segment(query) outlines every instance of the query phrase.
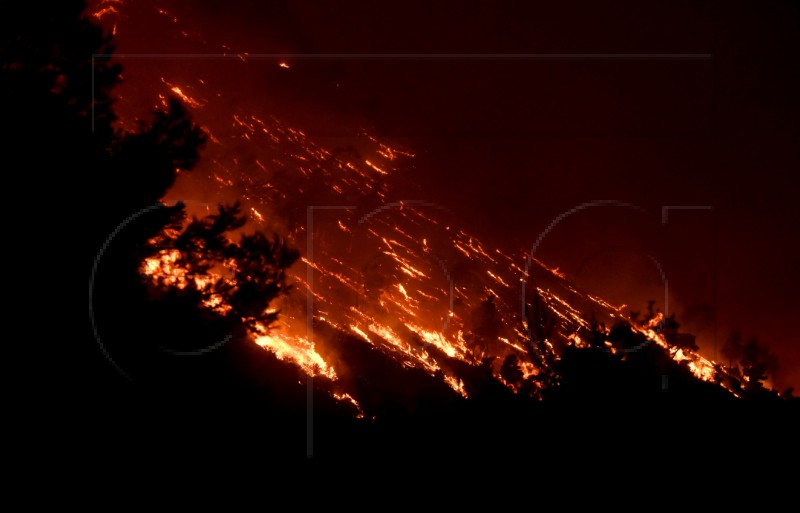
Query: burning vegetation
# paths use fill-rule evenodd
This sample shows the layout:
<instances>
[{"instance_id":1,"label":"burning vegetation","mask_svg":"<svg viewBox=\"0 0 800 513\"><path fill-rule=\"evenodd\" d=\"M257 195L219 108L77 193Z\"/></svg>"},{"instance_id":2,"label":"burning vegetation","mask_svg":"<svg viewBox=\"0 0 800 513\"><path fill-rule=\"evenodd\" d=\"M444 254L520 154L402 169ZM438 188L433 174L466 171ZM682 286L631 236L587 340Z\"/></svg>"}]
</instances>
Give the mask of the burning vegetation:
<instances>
[{"instance_id":1,"label":"burning vegetation","mask_svg":"<svg viewBox=\"0 0 800 513\"><path fill-rule=\"evenodd\" d=\"M210 78L160 70L146 104L157 109L147 117L130 114L132 102L114 93L123 69L113 60L111 34L124 31L128 1L100 0L84 12L82 2L58 2L42 17L27 3L9 5L23 14L3 44L4 117L11 163L30 161L43 176L55 169L80 169L101 194L88 193L89 333L83 338L63 337L71 359L62 366L70 375L52 385L53 392L78 382L65 401L73 416L58 432L76 422L84 439L69 441L82 451L93 444L117 450L148 438L138 420L153 421L155 448L172 448L182 442L201 457L212 443L251 456L258 447L288 454L303 446L311 456L314 440L329 451L350 456L352 447L370 456L381 450L438 456L442 450L464 455L503 448L515 457L527 447L539 463L543 448L557 447L553 437L572 427L570 442L610 440L612 449L652 442L653 426L612 426L592 412L581 423L547 412L551 404L607 405L621 397L623 409L693 397L745 404L751 398L779 399L767 385L775 358L759 341L734 334L723 349L724 363L702 357L693 337L651 303L642 316L574 287L568 274L522 251L496 247L474 235L445 207L417 199L399 200L398 185L417 158L414 151L366 130L332 141L249 103L232 110L219 106L220 91ZM195 37L174 12L143 1L136 9L151 9L185 38ZM282 56L269 63L281 76L296 73L303 65ZM256 58L224 48L235 66L254 66ZM662 438L671 449L676 433Z\"/></svg>"},{"instance_id":2,"label":"burning vegetation","mask_svg":"<svg viewBox=\"0 0 800 513\"><path fill-rule=\"evenodd\" d=\"M194 220L178 219L149 241L150 249L138 268L156 297L174 289L192 292L209 313L242 326L241 336L309 376L321 378L330 397L355 405L359 415L370 412L360 404L368 396L358 379L360 364L352 349L354 343L363 344L400 368L424 374L463 399L479 394L487 379L502 385L507 392L540 400L560 387L567 357L577 351L593 352L616 362L625 362L655 351L700 381L714 384L736 397L763 381L702 357L689 335L678 333L676 320L650 308L642 321L599 297L577 290L564 273L521 251L509 252L493 248L463 228L445 208L418 200L395 201L392 185L413 162L414 151L392 145L363 130L347 146L327 147L296 127L252 105L229 112L215 104L222 94L199 76L188 82L177 76L161 77L156 106L169 108L178 99L194 111L207 138L204 155L191 177L161 196L164 202L182 201L187 190L200 190L215 203L232 197L242 204ZM93 16L116 30L121 1L101 1L94 6ZM232 54L242 67L254 65L246 54ZM284 59L272 63L288 74L294 71ZM132 119L116 120L123 130L136 126ZM259 234L264 231L284 234L271 239ZM159 10L170 22L179 23L172 14Z\"/></svg>"},{"instance_id":3,"label":"burning vegetation","mask_svg":"<svg viewBox=\"0 0 800 513\"><path fill-rule=\"evenodd\" d=\"M274 303L264 307L269 323L249 316L248 338L280 359L295 364L308 376L328 378L332 396L358 404L359 390L340 376L353 374L348 357L334 340L348 336L375 349L405 369L419 369L466 399L476 392L475 371L482 368L511 392L541 399L559 383L560 361L566 349L603 352L604 357L626 361L634 352L657 348L699 380L717 384L740 396L735 380L724 367L701 356L691 336L678 333L674 316L667 319L650 304L648 314L642 321L598 297L578 291L563 273L531 257L527 272L523 268L529 256L522 252L512 255L487 245L461 228L442 208L419 201L380 203L392 194L386 174L397 173L415 157L411 152L392 147L367 134L362 134L360 150L323 149L302 132L276 119L233 113L230 122L235 131L212 143L212 182L222 198L237 190L250 207L227 227L239 231L246 220L258 229L279 226L286 230L288 243L307 250L296 265L286 268L285 279L293 285L275 296ZM162 250L142 262L141 271L154 284L183 288L190 283L204 294L203 305L221 315L239 315L227 299L235 287L231 277L248 278L238 268L234 255L219 252L213 264L198 256L203 247L182 242L180 231L150 241ZM246 139L252 153L246 166L235 152L222 160L224 146ZM223 208L218 216L193 221L184 233L215 226L227 212ZM305 205L331 205L335 208L309 208ZM199 268L192 261L204 262Z\"/></svg>"},{"instance_id":4,"label":"burning vegetation","mask_svg":"<svg viewBox=\"0 0 800 513\"><path fill-rule=\"evenodd\" d=\"M161 76L152 98L158 111L150 123L112 113L110 92L121 70L100 58L97 97L78 110L81 120L91 112L98 139L106 137L95 155L98 179L126 201L102 200L107 211L124 216L160 201L160 218L137 230L130 254L106 258L115 273L132 260L151 304L122 309L91 305L104 313L105 326L131 326L113 360L146 364L137 376L176 371L174 362L149 365L153 354L139 351L133 358L124 355L130 346L141 345L184 358L212 353L239 342L281 363L270 377L259 367L249 375L255 381L274 378L270 390L295 394L305 375L310 386L356 418L374 420L384 412L385 397L391 395L409 412L430 396L457 403L493 396L535 402L580 395L613 375L626 376L610 393L628 393L644 381L632 368L663 377L663 391L677 380L693 380L722 397L744 397L764 392L769 357L758 344L730 343L728 366L702 357L692 336L678 331L678 322L650 306L643 319L575 287L564 272L536 259L533 254L496 248L469 232L446 208L419 199L398 200L394 186L417 157L413 152L362 129L344 144L330 145L253 104L229 111L217 103L222 95L206 77ZM116 32L124 3L110 0L96 3L91 15ZM104 249L115 227L99 223L96 246ZM295 73L295 67L278 58L272 64L284 74ZM238 66L254 66L246 54L233 54ZM151 337L142 325L149 321L159 332ZM115 298L112 285L101 285L101 291ZM179 23L175 15L159 10L170 23ZM257 358L233 367L234 374ZM200 190L204 204L189 195ZM130 284L132 298L142 291ZM222 204L212 215L210 204Z\"/></svg>"}]
</instances>

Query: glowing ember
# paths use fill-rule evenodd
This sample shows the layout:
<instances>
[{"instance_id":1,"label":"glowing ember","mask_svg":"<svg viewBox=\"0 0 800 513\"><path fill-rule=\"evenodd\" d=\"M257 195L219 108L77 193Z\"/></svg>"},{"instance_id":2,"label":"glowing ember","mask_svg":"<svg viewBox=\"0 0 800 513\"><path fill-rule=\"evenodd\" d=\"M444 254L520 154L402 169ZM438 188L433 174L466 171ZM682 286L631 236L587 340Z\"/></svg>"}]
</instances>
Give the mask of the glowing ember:
<instances>
[{"instance_id":1,"label":"glowing ember","mask_svg":"<svg viewBox=\"0 0 800 513\"><path fill-rule=\"evenodd\" d=\"M97 10L97 11L91 14L98 19L100 19L104 16L108 14L118 14L118 10L114 7L113 6L109 6Z\"/></svg>"},{"instance_id":2,"label":"glowing ember","mask_svg":"<svg viewBox=\"0 0 800 513\"><path fill-rule=\"evenodd\" d=\"M254 208L250 208L252 212L259 221L264 222L264 218L259 211Z\"/></svg>"},{"instance_id":3,"label":"glowing ember","mask_svg":"<svg viewBox=\"0 0 800 513\"><path fill-rule=\"evenodd\" d=\"M175 86L171 88L172 93L173 92L181 98L185 102L193 107L200 107L201 105L200 103L189 96L182 91L180 87Z\"/></svg>"},{"instance_id":4,"label":"glowing ember","mask_svg":"<svg viewBox=\"0 0 800 513\"><path fill-rule=\"evenodd\" d=\"M389 173L388 172L380 168L376 165L372 163L368 160L364 162L373 169L383 175L387 175Z\"/></svg>"},{"instance_id":5,"label":"glowing ember","mask_svg":"<svg viewBox=\"0 0 800 513\"><path fill-rule=\"evenodd\" d=\"M356 399L348 393L343 393L335 392L331 395L336 399L343 402L347 402L353 405L357 409L358 413L355 418L364 418L364 413L360 405Z\"/></svg>"},{"instance_id":6,"label":"glowing ember","mask_svg":"<svg viewBox=\"0 0 800 513\"><path fill-rule=\"evenodd\" d=\"M523 379L527 379L533 376L533 377L538 376L540 372L538 368L532 363L527 361L523 361L520 365L523 375Z\"/></svg>"}]
</instances>

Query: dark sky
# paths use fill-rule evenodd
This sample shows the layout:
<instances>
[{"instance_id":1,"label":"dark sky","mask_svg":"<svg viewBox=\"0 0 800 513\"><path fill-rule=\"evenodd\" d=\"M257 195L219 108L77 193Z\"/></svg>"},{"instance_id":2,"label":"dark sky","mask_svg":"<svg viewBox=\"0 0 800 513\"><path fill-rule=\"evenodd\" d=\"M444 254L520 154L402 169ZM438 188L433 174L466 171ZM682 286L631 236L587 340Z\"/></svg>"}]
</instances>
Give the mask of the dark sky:
<instances>
[{"instance_id":1,"label":"dark sky","mask_svg":"<svg viewBox=\"0 0 800 513\"><path fill-rule=\"evenodd\" d=\"M800 169L798 130L800 78L800 7L788 1L645 4L641 2L339 2L185 1L140 3L127 9L128 22L119 24L119 53L217 53L223 43L233 52L294 54L290 72L279 76L257 72L223 79L239 88L242 103L257 101L288 117L322 145L364 125L383 139L410 147L418 156L408 171L408 194L441 203L456 212L471 231L509 250L529 249L553 220L579 205L596 200L618 200L638 208L601 206L582 209L555 225L537 248L540 258L566 272L584 288L638 309L651 297L663 308L664 286L658 263L669 285L669 308L698 338L710 358L735 325L769 345L782 359L775 385L800 387L800 338L797 334L798 239L795 175ZM440 54L436 57L316 59L311 54ZM154 63L124 62L130 90ZM704 209L668 211L668 223L662 223L663 206L698 206ZM209 62L204 78L222 74ZM282 96L280 101L265 92L267 85ZM170 14L153 16L154 6ZM195 62L185 72L198 73Z\"/></svg>"}]
</instances>

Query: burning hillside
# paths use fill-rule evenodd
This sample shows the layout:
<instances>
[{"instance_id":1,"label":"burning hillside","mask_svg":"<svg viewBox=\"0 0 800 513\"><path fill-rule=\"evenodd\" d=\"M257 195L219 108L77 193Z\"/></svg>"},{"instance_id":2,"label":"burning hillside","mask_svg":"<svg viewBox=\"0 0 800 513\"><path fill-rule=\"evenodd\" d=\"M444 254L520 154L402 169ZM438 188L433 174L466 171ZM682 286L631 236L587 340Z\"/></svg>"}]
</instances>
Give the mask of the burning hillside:
<instances>
[{"instance_id":1,"label":"burning hillside","mask_svg":"<svg viewBox=\"0 0 800 513\"><path fill-rule=\"evenodd\" d=\"M469 374L484 368L511 392L537 397L559 379L554 366L566 348L596 347L621 357L650 344L664 349L675 362L684 362L698 380L725 383L722 368L689 348L670 345L663 332L664 316L656 312L642 323L629 321L624 305L616 306L576 288L562 272L539 261L531 251L507 253L478 239L446 208L418 197L402 199L394 190L416 158L414 149L383 140L366 130L336 140L336 144L307 135L303 128L280 118L255 101L240 103L234 108L220 100L237 92L217 88L209 77L178 70L158 76L153 89L136 94L153 97L166 108L170 97L177 97L193 111L209 138L200 165L190 176L185 174L163 200L168 203L186 200L189 212L199 215L211 213L211 205L233 199L241 201L249 221L244 229L281 233L303 256L287 273L293 289L270 309L278 320L271 325L256 323L249 326L251 341L310 376L329 380L332 397L355 406L361 415L361 389L344 379L357 364L332 339L344 337L369 347L401 367L426 374L462 397L470 397ZM191 275L174 248L165 247L141 263L140 272L155 283L182 289L191 278L198 288L211 290L235 272L235 261L226 262L202 275ZM292 74L292 66L281 56L252 56L225 48L203 48L223 53L209 58L237 71L257 66ZM105 0L96 3L92 13L114 33L125 23L127 3ZM192 34L178 18L153 4L151 16L167 18L181 38L191 42ZM635 347L617 343L610 334L614 325L625 325L640 339ZM135 127L134 101L123 97L119 125L123 130ZM212 295L203 303L208 310L229 313L233 307L220 295Z\"/></svg>"}]
</instances>

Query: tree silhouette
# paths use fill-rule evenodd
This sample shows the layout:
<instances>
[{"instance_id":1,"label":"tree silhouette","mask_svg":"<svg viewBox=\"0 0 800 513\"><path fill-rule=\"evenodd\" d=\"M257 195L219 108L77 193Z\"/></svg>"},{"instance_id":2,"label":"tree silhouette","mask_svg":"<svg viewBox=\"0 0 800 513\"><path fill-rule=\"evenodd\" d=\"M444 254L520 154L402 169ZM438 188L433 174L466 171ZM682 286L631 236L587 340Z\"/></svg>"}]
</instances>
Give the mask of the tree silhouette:
<instances>
[{"instance_id":1,"label":"tree silhouette","mask_svg":"<svg viewBox=\"0 0 800 513\"><path fill-rule=\"evenodd\" d=\"M545 341L553 338L554 330L557 317L547 306L537 291L533 296L532 300L527 309L528 325L530 333L530 342L539 346L543 346ZM531 346L530 351L534 351Z\"/></svg>"},{"instance_id":2,"label":"tree silhouette","mask_svg":"<svg viewBox=\"0 0 800 513\"><path fill-rule=\"evenodd\" d=\"M154 273L155 281L149 297L161 302L155 309L163 313L165 327L160 328L158 338L166 344L173 344L182 340L185 347L207 347L227 335L246 337L249 332L264 333L278 317L279 310L269 307L275 299L287 293L286 270L300 257L297 252L287 246L284 240L277 235L271 240L260 232L240 236L238 242L234 242L234 233L245 224L246 218L241 212L241 206L237 203L231 206L219 206L218 213L200 219L194 218L183 231L175 229L184 215L183 209L173 212L173 220L155 240L149 256L157 258L177 250L177 257L169 261L169 274ZM169 319L173 309L182 322ZM182 277L181 283L174 283L176 273ZM200 325L204 326L200 331L194 328Z\"/></svg>"},{"instance_id":3,"label":"tree silhouette","mask_svg":"<svg viewBox=\"0 0 800 513\"><path fill-rule=\"evenodd\" d=\"M693 335L686 333L680 333L679 330L680 325L677 321L674 313L665 319L662 332L665 340L668 345L676 350L693 351L699 350L699 348L695 342L695 338Z\"/></svg>"},{"instance_id":4,"label":"tree silhouette","mask_svg":"<svg viewBox=\"0 0 800 513\"><path fill-rule=\"evenodd\" d=\"M84 264L92 280L90 344L73 344L73 373L97 386L97 379L110 379L108 361L95 366L99 356L97 337L102 334L102 349L119 361L142 363L164 348L180 347L179 339L215 340L224 334L240 335L259 323L268 326L278 316L269 303L287 291L285 271L298 257L281 238L255 234L243 236L233 243L232 234L244 224L238 207L221 207L218 214L186 224L184 206L169 207L158 204L181 170L190 171L197 162L206 136L179 99L170 97L165 110L156 111L133 132L124 132L115 127L113 88L120 82L121 66L114 61L112 38L90 20L82 0L64 0L43 8L25 1L6 5L0 25L0 124L4 138L5 170L13 176L31 176L51 182L55 189L65 191L53 208L60 212L80 212L84 217L59 222L88 243ZM142 260L172 249L182 251L177 266L183 266L187 279L183 288L169 287L141 275ZM230 308L226 311L206 307L210 298L222 301ZM222 270L226 279L197 281L197 277L214 275ZM93 352L87 356L76 349L87 347Z\"/></svg>"},{"instance_id":5,"label":"tree silhouette","mask_svg":"<svg viewBox=\"0 0 800 513\"><path fill-rule=\"evenodd\" d=\"M742 346L740 363L745 384L745 389L752 392L760 390L764 387L763 382L767 379L770 372L774 373L777 367L777 362L775 357L766 346L760 343L756 337L753 337Z\"/></svg>"},{"instance_id":6,"label":"tree silhouette","mask_svg":"<svg viewBox=\"0 0 800 513\"><path fill-rule=\"evenodd\" d=\"M605 325L598 321L594 313L592 313L588 318L589 327L584 337L590 348L595 349L605 349L605 342L608 340L605 332Z\"/></svg>"},{"instance_id":7,"label":"tree silhouette","mask_svg":"<svg viewBox=\"0 0 800 513\"><path fill-rule=\"evenodd\" d=\"M734 329L722 347L721 350L722 355L728 360L728 367L733 373L736 368L734 364L741 358L743 349L742 336L741 332L737 329Z\"/></svg>"},{"instance_id":8,"label":"tree silhouette","mask_svg":"<svg viewBox=\"0 0 800 513\"><path fill-rule=\"evenodd\" d=\"M522 383L524 375L520 367L519 359L517 355L512 353L507 355L501 366L500 373L501 377L508 383L517 387Z\"/></svg>"},{"instance_id":9,"label":"tree silhouette","mask_svg":"<svg viewBox=\"0 0 800 513\"><path fill-rule=\"evenodd\" d=\"M472 313L472 329L465 335L465 339L468 343L471 351L473 359L476 363L480 363L486 358L490 356L493 348L502 332L503 324L493 295L489 294Z\"/></svg>"},{"instance_id":10,"label":"tree silhouette","mask_svg":"<svg viewBox=\"0 0 800 513\"><path fill-rule=\"evenodd\" d=\"M93 54L107 54L113 51L110 37L83 15L84 1L67 0L45 7L27 2L15 2L4 5L0 29L0 129L6 175L31 179L30 190L41 190L44 183L48 190L57 191L50 204L53 211L66 214L81 227L80 234L90 240L89 255L96 253L99 243L98 220L117 215L98 214L98 196L95 191L103 189L96 179L108 171L106 162L115 139L112 89L119 81L120 66L110 60L92 58Z\"/></svg>"},{"instance_id":11,"label":"tree silhouette","mask_svg":"<svg viewBox=\"0 0 800 513\"><path fill-rule=\"evenodd\" d=\"M245 325L253 328L258 321L268 327L277 319L278 311L266 312L272 300L288 292L289 287L286 283L286 271L299 257L299 253L287 246L285 240L276 235L271 240L259 231L252 235L243 236L239 244L232 247L229 255L236 263L234 278L235 285L228 292L228 301L236 315L240 316Z\"/></svg>"},{"instance_id":12,"label":"tree silhouette","mask_svg":"<svg viewBox=\"0 0 800 513\"><path fill-rule=\"evenodd\" d=\"M176 179L176 169L191 171L199 159L205 137L182 102L170 97L166 109L154 112L132 132L120 132L114 125L113 93L121 68L114 62L112 40L83 14L83 1L65 0L46 7L25 1L6 5L0 24L0 104L6 174L10 177L30 176L63 192L52 229L75 231L75 238L88 239L88 258L82 257L83 271L98 269L92 305L102 345L91 328L75 337L59 334L58 345L74 355L61 363L68 374L51 389L67 389L72 380L85 379L91 386L67 397L70 408L93 393L103 396L90 409L104 418L86 430L90 439L107 430L117 442L132 439L105 416L110 407L142 405L141 413L160 397L165 410L179 410L190 394L167 394L171 390L196 392L199 408L206 408L218 393L222 404L244 396L248 410L269 411L270 421L252 426L218 414L232 429L229 435L194 421L190 430L157 430L167 445L194 431L203 444L185 444L202 452L216 439L226 446L244 437L241 426L262 440L276 440L290 448L289 437L267 435L264 428L280 424L287 410L301 418L300 429L285 430L305 438L307 387L297 383L299 370L258 347L248 339L261 326L267 327L280 315L273 302L287 292L286 270L298 257L282 238L259 233L241 235L244 219L239 205L222 206L211 216L188 220L184 206L158 206L125 224L126 220L157 204ZM606 349L606 339L617 349L641 346L641 333L594 325L587 349L568 346L556 355L556 316L537 295L525 311L530 331L526 354L492 351L503 324L493 297L479 304L470 335L475 366L453 359L447 375L465 374L466 389L482 388L484 398L510 397L512 393L493 378L491 353L504 355L500 375L523 395L555 386L555 376L563 377L563 399L602 399L621 395L634 400L626 410L637 415L642 407L682 393L684 397L716 397L720 387L710 391L655 343L624 355ZM442 403L429 402L430 411L458 396L458 407L473 412L463 418L503 422L503 415L489 415L442 384L443 369L436 379L419 369L408 370L347 334L336 332L340 346L362 351L370 382L344 365L336 371L372 391L383 374L391 375L383 386L405 392L407 383L434 384L441 389ZM755 340L742 345L741 340L727 354L731 365L740 365L749 389L731 387L745 397L762 397L763 381L775 370L772 355ZM497 413L511 413L497 434L527 433L526 426L516 423L530 403L512 399L497 406ZM143 262L173 253L180 255L172 263L172 274L142 276ZM365 276L365 289L378 293L386 284L380 261ZM415 436L414 442L429 442L430 429L402 430L385 445ZM101 346L134 379L134 386L122 381L97 349ZM691 347L688 340L679 340L678 324L665 319L665 333L673 347ZM70 267L53 259L42 274L72 276ZM313 399L317 422L325 422L324 403L332 398L320 393ZM541 370L536 378L523 379L521 360L530 359ZM299 398L297 409L279 409L286 397ZM448 439L470 424L457 421L446 433ZM369 430L367 450L384 449ZM669 374L669 393L662 392L661 377ZM86 217L72 220L64 212L83 211ZM323 194L324 183L318 182L308 195ZM51 243L51 250L67 253L69 248ZM162 417L153 415L160 429L169 425ZM657 316L651 301L646 322ZM537 428L548 415L534 415ZM108 246L104 245L117 228L122 228ZM486 436L488 449L499 438ZM176 275L183 276L182 286L175 286ZM54 324L47 314L42 324ZM352 431L353 441L364 431ZM49 290L61 290L51 281Z\"/></svg>"},{"instance_id":13,"label":"tree silhouette","mask_svg":"<svg viewBox=\"0 0 800 513\"><path fill-rule=\"evenodd\" d=\"M19 143L31 144L38 141L31 140L31 135L44 136L50 141L84 141L79 150L85 150L94 141L107 142L113 135L112 123L115 119L111 90L119 81L120 66L108 59L92 58L93 54L110 54L113 50L110 35L104 35L102 29L88 20L84 14L85 3L81 0L63 0L42 10L41 6L20 2L5 5L3 18L0 22L0 57L2 76L0 86L3 108L3 123L17 128L3 134ZM85 137L93 132L93 138Z\"/></svg>"},{"instance_id":14,"label":"tree silhouette","mask_svg":"<svg viewBox=\"0 0 800 513\"><path fill-rule=\"evenodd\" d=\"M547 305L538 292L535 291L530 303L526 305L526 310L528 330L528 338L523 342L529 359L539 370L539 374L535 376L529 376L523 389L531 389L554 386L558 380L558 376L554 369L558 357L554 343L555 328L557 319L556 315ZM539 383L540 387L533 387L534 377Z\"/></svg>"},{"instance_id":15,"label":"tree silhouette","mask_svg":"<svg viewBox=\"0 0 800 513\"><path fill-rule=\"evenodd\" d=\"M647 325L651 321L657 316L659 312L654 306L657 301L650 299L652 300L648 300L647 310L647 314L643 319L641 325ZM636 312L636 316L638 317L638 312Z\"/></svg>"},{"instance_id":16,"label":"tree silhouette","mask_svg":"<svg viewBox=\"0 0 800 513\"><path fill-rule=\"evenodd\" d=\"M169 96L167 111L154 111L152 121L139 121L139 128L138 132L121 134L114 142L109 164L110 168L102 177L106 190L112 193L117 208L135 209L158 202L174 183L177 170L190 171L195 165L206 138L201 128L194 124L188 111L178 98Z\"/></svg>"}]
</instances>

